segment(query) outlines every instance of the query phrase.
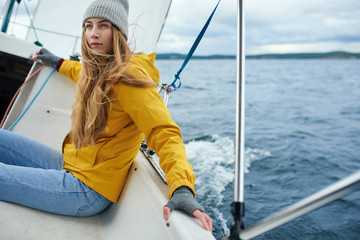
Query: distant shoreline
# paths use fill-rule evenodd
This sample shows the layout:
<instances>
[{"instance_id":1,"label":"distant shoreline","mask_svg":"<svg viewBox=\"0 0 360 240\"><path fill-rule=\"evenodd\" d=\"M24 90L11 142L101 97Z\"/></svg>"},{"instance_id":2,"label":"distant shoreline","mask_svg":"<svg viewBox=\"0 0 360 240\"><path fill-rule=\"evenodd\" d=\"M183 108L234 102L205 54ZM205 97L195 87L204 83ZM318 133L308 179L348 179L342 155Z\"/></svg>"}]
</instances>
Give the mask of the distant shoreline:
<instances>
[{"instance_id":1,"label":"distant shoreline","mask_svg":"<svg viewBox=\"0 0 360 240\"><path fill-rule=\"evenodd\" d=\"M276 54L270 54L248 55L246 57L246 59L360 59L360 53L353 53L341 51L335 51L337 52L317 53L298 53ZM157 60L180 60L186 58L186 54L170 53L166 53L164 54L157 54ZM236 59L236 55L218 55L200 56L194 55L192 59L208 60L209 59Z\"/></svg>"}]
</instances>

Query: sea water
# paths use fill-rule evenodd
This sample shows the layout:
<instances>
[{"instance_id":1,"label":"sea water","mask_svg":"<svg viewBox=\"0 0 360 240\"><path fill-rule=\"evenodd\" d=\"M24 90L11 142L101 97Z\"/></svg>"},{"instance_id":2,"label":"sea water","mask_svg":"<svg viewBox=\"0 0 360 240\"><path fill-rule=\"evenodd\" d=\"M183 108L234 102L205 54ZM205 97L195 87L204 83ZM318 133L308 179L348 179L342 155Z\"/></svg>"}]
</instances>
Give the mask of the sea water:
<instances>
[{"instance_id":1,"label":"sea water","mask_svg":"<svg viewBox=\"0 0 360 240\"><path fill-rule=\"evenodd\" d=\"M245 158L246 163L245 184L245 227L250 226L292 204L353 173L360 170L360 60L246 60ZM233 200L235 118L236 100L236 60L191 60L181 75L182 86L171 94L168 107L174 119L181 128L189 160L197 177L196 185L197 197L213 220L215 238L220 239L229 234L229 226L233 219L230 213L230 205ZM360 191L356 191L304 216L298 218L256 238L257 239L360 239ZM171 83L183 61L177 60L160 60L155 63L160 70L162 83Z\"/></svg>"}]
</instances>

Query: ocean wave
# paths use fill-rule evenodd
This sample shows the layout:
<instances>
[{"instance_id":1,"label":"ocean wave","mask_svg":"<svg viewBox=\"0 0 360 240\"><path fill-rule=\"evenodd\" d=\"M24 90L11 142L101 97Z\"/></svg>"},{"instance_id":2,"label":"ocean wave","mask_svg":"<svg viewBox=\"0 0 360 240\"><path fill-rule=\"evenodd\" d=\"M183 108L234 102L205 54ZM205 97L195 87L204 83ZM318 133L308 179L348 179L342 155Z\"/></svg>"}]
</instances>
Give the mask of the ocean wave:
<instances>
[{"instance_id":1,"label":"ocean wave","mask_svg":"<svg viewBox=\"0 0 360 240\"><path fill-rule=\"evenodd\" d=\"M227 137L221 137L217 135L211 136L207 135L205 136L196 138L195 140L190 141L185 145L187 154L189 161L192 165L197 178L197 184L200 189L209 187L206 185L210 185L215 189L217 194L221 193L229 183L233 181L234 175L234 171L233 167L235 158L234 149L234 141ZM271 153L265 150L254 148L245 148L245 173L248 173L252 162L271 157ZM213 180L217 180L215 182L210 184Z\"/></svg>"},{"instance_id":2,"label":"ocean wave","mask_svg":"<svg viewBox=\"0 0 360 240\"><path fill-rule=\"evenodd\" d=\"M227 220L218 209L224 202L224 194L226 187L233 183L234 177L234 171L233 167L235 158L234 149L234 141L227 137L221 137L217 135L200 137L185 144L188 158L193 167L193 169L197 178L195 187L197 191L197 197L211 215L216 222L222 233L228 234ZM269 151L253 148L245 148L245 172L248 173L251 166L251 162L261 160L272 155Z\"/></svg>"},{"instance_id":3,"label":"ocean wave","mask_svg":"<svg viewBox=\"0 0 360 240\"><path fill-rule=\"evenodd\" d=\"M212 196L221 196L221 192L225 190L225 188L233 179L233 171L232 167L234 160L234 142L229 138L222 138L218 136L212 136L212 139L204 138L207 140L197 140L191 141L185 145L188 158L193 167L197 179L198 195L202 194L207 195L208 193ZM221 203L222 199L218 199L217 205Z\"/></svg>"}]
</instances>

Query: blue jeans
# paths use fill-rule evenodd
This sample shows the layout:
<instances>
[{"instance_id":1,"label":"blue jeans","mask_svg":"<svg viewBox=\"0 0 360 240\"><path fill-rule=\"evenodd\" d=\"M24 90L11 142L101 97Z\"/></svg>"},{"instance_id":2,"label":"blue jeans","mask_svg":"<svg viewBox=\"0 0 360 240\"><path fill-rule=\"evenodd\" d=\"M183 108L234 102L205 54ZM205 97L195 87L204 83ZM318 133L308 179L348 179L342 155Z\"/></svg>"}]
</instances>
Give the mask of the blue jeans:
<instances>
[{"instance_id":1,"label":"blue jeans","mask_svg":"<svg viewBox=\"0 0 360 240\"><path fill-rule=\"evenodd\" d=\"M105 209L111 202L107 199L87 186L67 171L62 169L63 165L63 161L62 152L51 148L41 143L9 131L0 129L0 200L11 202L40 210L57 214L82 217L90 216L98 213Z\"/></svg>"}]
</instances>

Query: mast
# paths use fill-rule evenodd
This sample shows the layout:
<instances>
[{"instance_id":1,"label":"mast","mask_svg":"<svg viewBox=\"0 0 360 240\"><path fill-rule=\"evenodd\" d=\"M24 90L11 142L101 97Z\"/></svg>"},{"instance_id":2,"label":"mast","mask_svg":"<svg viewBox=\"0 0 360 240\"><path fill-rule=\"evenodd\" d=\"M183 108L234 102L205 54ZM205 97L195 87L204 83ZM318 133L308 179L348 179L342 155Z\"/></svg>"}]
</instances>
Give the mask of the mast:
<instances>
[{"instance_id":1,"label":"mast","mask_svg":"<svg viewBox=\"0 0 360 240\"><path fill-rule=\"evenodd\" d=\"M243 0L239 0L238 31L238 42L237 65L237 90L236 97L237 101L236 118L236 135L235 170L234 198L234 202L244 202L244 149L245 141L244 143L245 135L245 65L244 42L244 25L243 4Z\"/></svg>"},{"instance_id":2,"label":"mast","mask_svg":"<svg viewBox=\"0 0 360 240\"><path fill-rule=\"evenodd\" d=\"M244 214L244 172L245 160L244 156L245 142L244 143L245 135L245 56L244 49L245 43L244 32L244 19L243 0L238 0L238 17L237 56L237 78L236 107L236 128L235 139L236 143L235 147L234 182L234 197L233 202L231 205L231 211L234 218L231 228L231 231L229 239L239 239L240 230L245 228L243 220Z\"/></svg>"},{"instance_id":3,"label":"mast","mask_svg":"<svg viewBox=\"0 0 360 240\"><path fill-rule=\"evenodd\" d=\"M14 6L16 0L8 0L6 4L7 5L6 8L5 13L3 19L4 19L3 22L1 30L1 32L6 33L8 28L8 26L10 22L10 20ZM20 2L19 0L18 2Z\"/></svg>"}]
</instances>

